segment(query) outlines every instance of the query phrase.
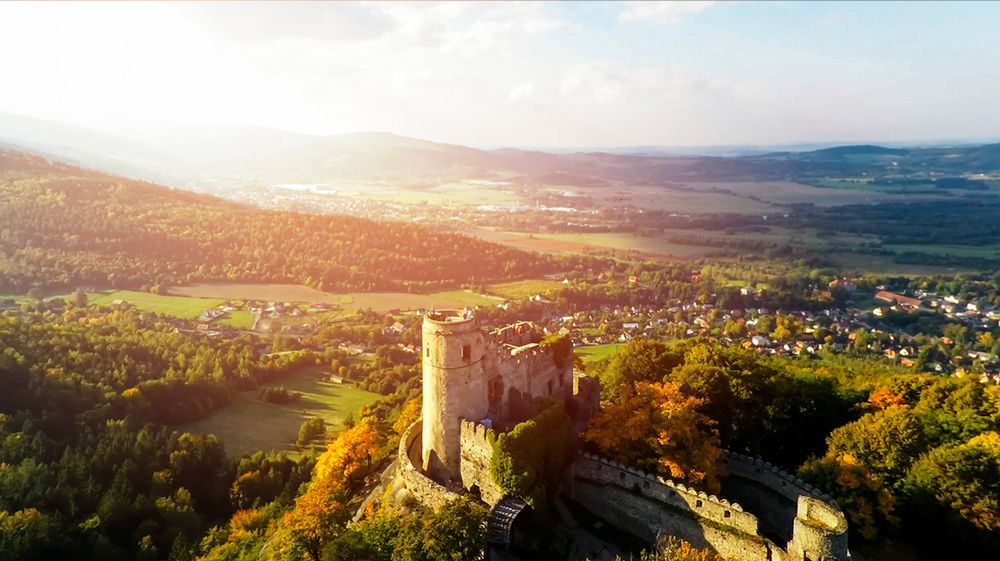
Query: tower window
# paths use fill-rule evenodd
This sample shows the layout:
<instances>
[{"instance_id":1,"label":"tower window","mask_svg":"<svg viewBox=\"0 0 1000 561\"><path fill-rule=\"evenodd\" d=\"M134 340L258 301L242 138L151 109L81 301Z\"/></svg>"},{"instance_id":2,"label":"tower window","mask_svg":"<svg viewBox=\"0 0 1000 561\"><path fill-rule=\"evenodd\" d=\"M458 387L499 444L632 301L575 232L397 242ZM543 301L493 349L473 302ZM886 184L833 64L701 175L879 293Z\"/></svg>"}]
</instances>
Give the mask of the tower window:
<instances>
[{"instance_id":1,"label":"tower window","mask_svg":"<svg viewBox=\"0 0 1000 561\"><path fill-rule=\"evenodd\" d=\"M468 362L471 358L471 345L465 344L467 345L463 345L462 350L462 359Z\"/></svg>"},{"instance_id":2,"label":"tower window","mask_svg":"<svg viewBox=\"0 0 1000 561\"><path fill-rule=\"evenodd\" d=\"M428 345L425 349L425 356L428 357L430 356L430 346Z\"/></svg>"}]
</instances>

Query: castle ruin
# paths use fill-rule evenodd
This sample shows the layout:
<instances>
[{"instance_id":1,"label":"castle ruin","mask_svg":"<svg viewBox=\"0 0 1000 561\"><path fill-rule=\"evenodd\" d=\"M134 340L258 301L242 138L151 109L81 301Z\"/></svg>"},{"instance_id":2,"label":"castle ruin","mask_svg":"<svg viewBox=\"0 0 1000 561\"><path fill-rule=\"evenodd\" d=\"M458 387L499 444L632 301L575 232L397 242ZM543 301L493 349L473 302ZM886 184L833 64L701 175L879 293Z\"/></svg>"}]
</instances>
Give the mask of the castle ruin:
<instances>
[{"instance_id":1,"label":"castle ruin","mask_svg":"<svg viewBox=\"0 0 1000 561\"><path fill-rule=\"evenodd\" d=\"M595 381L573 374L571 357L560 356L558 349L543 344L539 333L527 321L487 331L469 312L441 311L426 315L423 324L423 417L406 430L400 442L394 472L402 492L433 508L470 491L495 508L505 497L490 475L491 432L505 432L534 414L531 403L537 397L577 403L586 417L597 408L598 389ZM580 453L567 470L563 491L572 502L610 524L650 543L662 535L672 535L740 561L848 561L847 522L842 510L829 496L766 462L733 453L724 454L723 498L589 454Z\"/></svg>"}]
</instances>

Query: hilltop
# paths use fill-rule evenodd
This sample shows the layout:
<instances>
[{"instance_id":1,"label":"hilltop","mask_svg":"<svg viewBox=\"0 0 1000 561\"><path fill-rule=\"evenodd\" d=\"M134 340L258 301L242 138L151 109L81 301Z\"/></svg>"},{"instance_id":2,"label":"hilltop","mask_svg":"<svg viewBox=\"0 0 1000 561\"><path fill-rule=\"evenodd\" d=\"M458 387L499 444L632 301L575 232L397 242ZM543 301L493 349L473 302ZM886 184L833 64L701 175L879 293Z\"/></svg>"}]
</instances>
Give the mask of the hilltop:
<instances>
[{"instance_id":1,"label":"hilltop","mask_svg":"<svg viewBox=\"0 0 1000 561\"><path fill-rule=\"evenodd\" d=\"M618 182L653 184L678 181L706 182L717 181L812 180L828 177L872 177L938 174L988 173L1000 171L1000 144L897 148L870 144L835 146L811 150L774 152L729 156L711 155L714 151L669 153L657 150L552 152L509 148L489 150L412 138L384 132L363 132L334 135L310 135L254 126L222 125L173 126L111 134L55 122L0 113L0 143L27 148L75 164L125 176L198 189L221 184L221 191L239 185L290 183L321 183L360 182L372 188L388 183L408 188L474 179L516 180L523 184L566 184L591 185Z\"/></svg>"},{"instance_id":2,"label":"hilltop","mask_svg":"<svg viewBox=\"0 0 1000 561\"><path fill-rule=\"evenodd\" d=\"M410 223L381 221L342 215L318 215L264 210L194 193L90 171L23 152L0 149L0 224L4 224L0 245L0 292L18 292L34 287L69 288L86 285L132 288L206 281L287 282L305 284L327 290L338 289L368 290L457 285L474 281L507 280L540 275L567 264L538 255Z\"/></svg>"}]
</instances>

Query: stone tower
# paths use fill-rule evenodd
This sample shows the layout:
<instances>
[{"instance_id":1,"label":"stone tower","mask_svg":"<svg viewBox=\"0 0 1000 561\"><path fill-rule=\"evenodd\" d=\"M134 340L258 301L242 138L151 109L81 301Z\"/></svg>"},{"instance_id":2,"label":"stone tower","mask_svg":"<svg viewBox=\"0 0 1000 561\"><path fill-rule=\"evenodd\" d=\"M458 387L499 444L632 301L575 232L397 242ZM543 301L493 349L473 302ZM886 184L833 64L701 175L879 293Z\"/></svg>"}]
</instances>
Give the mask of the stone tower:
<instances>
[{"instance_id":1,"label":"stone tower","mask_svg":"<svg viewBox=\"0 0 1000 561\"><path fill-rule=\"evenodd\" d=\"M460 479L460 436L462 419L477 420L485 417L488 411L488 388L483 366L485 339L478 321L471 314L454 311L441 311L428 314L423 321L422 379L423 389L422 463L424 471L439 481L452 481Z\"/></svg>"}]
</instances>

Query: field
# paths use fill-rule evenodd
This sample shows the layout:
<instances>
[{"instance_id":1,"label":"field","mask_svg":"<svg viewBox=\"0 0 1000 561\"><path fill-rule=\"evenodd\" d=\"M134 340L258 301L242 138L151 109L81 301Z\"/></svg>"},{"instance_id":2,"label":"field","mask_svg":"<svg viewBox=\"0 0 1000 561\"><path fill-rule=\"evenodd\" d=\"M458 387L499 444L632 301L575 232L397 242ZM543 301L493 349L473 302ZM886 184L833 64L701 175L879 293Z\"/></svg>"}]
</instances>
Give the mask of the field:
<instances>
[{"instance_id":1,"label":"field","mask_svg":"<svg viewBox=\"0 0 1000 561\"><path fill-rule=\"evenodd\" d=\"M962 268L937 266L921 264L906 264L896 263L891 256L874 255L840 252L829 252L824 255L832 264L846 272L855 271L874 274L905 275L923 275L952 274L966 269ZM933 246L922 246L926 249Z\"/></svg>"},{"instance_id":2,"label":"field","mask_svg":"<svg viewBox=\"0 0 1000 561\"><path fill-rule=\"evenodd\" d=\"M501 303L502 299L477 293L467 290L454 290L423 294L396 292L386 292L364 293L360 292L342 293L327 293L303 285L285 284L205 283L194 285L170 288L170 293L192 296L234 299L335 304L347 310L368 309L383 312L392 309L409 310L421 308L460 308Z\"/></svg>"},{"instance_id":3,"label":"field","mask_svg":"<svg viewBox=\"0 0 1000 561\"><path fill-rule=\"evenodd\" d=\"M214 434L220 438L230 456L238 456L261 450L274 450L297 451L295 443L300 425L308 417L321 416L327 424L328 434L343 429L343 420L363 407L376 401L380 396L348 384L333 384L320 381L321 368L309 367L290 374L272 385L282 385L289 390L302 393L302 399L296 403L286 404L265 403L259 400L256 391L241 392L234 399L232 403L205 419L182 425L178 428L188 432L204 434Z\"/></svg>"},{"instance_id":4,"label":"field","mask_svg":"<svg viewBox=\"0 0 1000 561\"><path fill-rule=\"evenodd\" d=\"M349 309L369 309L384 312L391 309L412 310L420 308L429 309L434 308L439 309L473 307L479 305L493 305L503 301L469 291L448 291L426 294L420 294L396 292L374 293L348 293L341 296L348 300L343 306Z\"/></svg>"},{"instance_id":5,"label":"field","mask_svg":"<svg viewBox=\"0 0 1000 561\"><path fill-rule=\"evenodd\" d=\"M585 347L578 347L574 349L574 353L582 359L585 364L596 362L614 356L617 352L618 348L622 346L621 342Z\"/></svg>"},{"instance_id":6,"label":"field","mask_svg":"<svg viewBox=\"0 0 1000 561\"><path fill-rule=\"evenodd\" d=\"M253 300L338 304L346 303L342 296L321 291L306 286L295 284L235 283L203 283L184 286L172 287L168 290L170 294L190 297Z\"/></svg>"},{"instance_id":7,"label":"field","mask_svg":"<svg viewBox=\"0 0 1000 561\"><path fill-rule=\"evenodd\" d=\"M480 230L468 232L486 240L524 249L557 253L582 253L588 251L607 251L624 253L651 259L677 259L704 258L739 250L731 244L755 241L774 245L787 243L822 250L834 248L847 248L868 242L877 242L877 238L870 236L835 234L820 236L814 229L794 230L772 227L768 231L758 232L691 229L666 229L655 235L642 236L627 232L573 233L538 233ZM685 243L689 241L702 243Z\"/></svg>"},{"instance_id":8,"label":"field","mask_svg":"<svg viewBox=\"0 0 1000 561\"><path fill-rule=\"evenodd\" d=\"M487 289L490 293L502 298L510 300L522 300L543 292L560 288L563 286L560 282L549 280L524 280L490 285Z\"/></svg>"},{"instance_id":9,"label":"field","mask_svg":"<svg viewBox=\"0 0 1000 561\"><path fill-rule=\"evenodd\" d=\"M995 259L1000 258L1000 246L996 245L983 245L979 246L961 245L948 245L944 244L932 245L894 245L886 245L886 247L898 253L905 252L912 252L943 256L948 255L962 257L969 257Z\"/></svg>"},{"instance_id":10,"label":"field","mask_svg":"<svg viewBox=\"0 0 1000 561\"><path fill-rule=\"evenodd\" d=\"M600 206L633 206L639 208L660 210L678 213L702 213L767 214L779 211L782 208L769 201L751 199L741 195L710 188L713 184L699 184L673 188L660 185L633 185L622 184L595 188L573 188L582 194L590 197Z\"/></svg>"},{"instance_id":11,"label":"field","mask_svg":"<svg viewBox=\"0 0 1000 561\"><path fill-rule=\"evenodd\" d=\"M223 303L223 299L165 296L142 292L120 290L122 291L94 292L88 294L88 303L104 306L110 306L117 300L125 301L140 310L185 319L195 319L205 311L216 307ZM73 294L61 295L61 297L68 300L72 300Z\"/></svg>"}]
</instances>

